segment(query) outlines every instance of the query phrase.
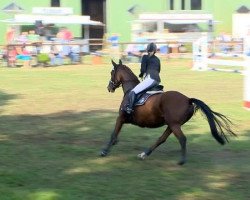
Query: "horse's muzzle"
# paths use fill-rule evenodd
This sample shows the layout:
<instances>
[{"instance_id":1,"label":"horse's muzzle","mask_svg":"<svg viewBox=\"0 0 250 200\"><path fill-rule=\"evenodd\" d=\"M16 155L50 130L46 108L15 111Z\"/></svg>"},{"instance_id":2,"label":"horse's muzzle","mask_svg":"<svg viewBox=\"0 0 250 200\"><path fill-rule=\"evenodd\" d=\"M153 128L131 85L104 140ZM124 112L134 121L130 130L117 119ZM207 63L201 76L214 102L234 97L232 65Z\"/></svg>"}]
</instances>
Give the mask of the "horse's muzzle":
<instances>
[{"instance_id":1,"label":"horse's muzzle","mask_svg":"<svg viewBox=\"0 0 250 200\"><path fill-rule=\"evenodd\" d=\"M107 90L112 93L115 91L113 87L109 85L108 84Z\"/></svg>"}]
</instances>

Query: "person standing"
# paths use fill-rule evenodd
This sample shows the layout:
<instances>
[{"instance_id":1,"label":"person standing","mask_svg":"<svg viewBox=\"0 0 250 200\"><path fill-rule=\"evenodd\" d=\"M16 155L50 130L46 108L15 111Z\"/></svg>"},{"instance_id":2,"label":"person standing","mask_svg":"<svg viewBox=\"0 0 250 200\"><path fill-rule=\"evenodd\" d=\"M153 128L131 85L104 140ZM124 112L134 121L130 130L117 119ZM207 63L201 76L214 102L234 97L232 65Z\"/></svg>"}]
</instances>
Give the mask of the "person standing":
<instances>
[{"instance_id":1,"label":"person standing","mask_svg":"<svg viewBox=\"0 0 250 200\"><path fill-rule=\"evenodd\" d=\"M14 43L15 35L15 29L11 27L10 26L7 30L6 34L6 38L7 44L9 44Z\"/></svg>"}]
</instances>

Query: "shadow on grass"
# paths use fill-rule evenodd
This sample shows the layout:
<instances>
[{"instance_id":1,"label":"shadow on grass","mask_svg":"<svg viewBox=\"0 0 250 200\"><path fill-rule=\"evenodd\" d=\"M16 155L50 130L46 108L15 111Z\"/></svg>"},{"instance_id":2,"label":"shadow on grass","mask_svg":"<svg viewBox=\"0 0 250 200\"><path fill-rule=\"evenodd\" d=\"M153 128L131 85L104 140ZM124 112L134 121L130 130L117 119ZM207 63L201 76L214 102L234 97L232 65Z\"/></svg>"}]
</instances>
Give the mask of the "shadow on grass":
<instances>
[{"instance_id":1,"label":"shadow on grass","mask_svg":"<svg viewBox=\"0 0 250 200\"><path fill-rule=\"evenodd\" d=\"M7 102L11 100L13 99L16 99L18 95L12 94L8 94L2 91L0 91L0 105L1 107L9 103Z\"/></svg>"},{"instance_id":2,"label":"shadow on grass","mask_svg":"<svg viewBox=\"0 0 250 200\"><path fill-rule=\"evenodd\" d=\"M249 167L250 163L249 156L249 136L250 130L247 129L244 140L234 141L229 145L222 147L214 140L209 132L203 135L195 134L189 134L195 131L199 124L194 121L185 128L189 144L188 163L182 167L176 164L180 155L179 151L180 147L173 135L147 159L143 161L137 160L136 155L154 142L160 136L164 129L143 129L128 125L123 128L118 145L113 148L111 154L105 158L99 157L99 152L109 138L115 123L116 113L109 110L93 110L86 112L80 112L68 111L46 115L35 115L1 116L0 121L1 126L0 131L0 189L1 199L26 199L30 200L49 199L77 200L88 199L156 199L203 199L247 199L250 194L248 188L250 181Z\"/></svg>"}]
</instances>

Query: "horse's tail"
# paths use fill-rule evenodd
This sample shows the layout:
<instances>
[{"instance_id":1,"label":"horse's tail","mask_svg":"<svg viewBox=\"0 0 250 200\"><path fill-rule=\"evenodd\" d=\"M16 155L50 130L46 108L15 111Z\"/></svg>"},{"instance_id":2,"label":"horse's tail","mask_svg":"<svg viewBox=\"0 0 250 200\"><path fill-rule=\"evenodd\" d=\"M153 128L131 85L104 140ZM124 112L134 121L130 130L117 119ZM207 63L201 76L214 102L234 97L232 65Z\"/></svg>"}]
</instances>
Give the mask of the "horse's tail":
<instances>
[{"instance_id":1,"label":"horse's tail","mask_svg":"<svg viewBox=\"0 0 250 200\"><path fill-rule=\"evenodd\" d=\"M229 133L231 135L236 136L236 135L232 130L230 126L232 123L226 116L217 112L212 111L208 105L207 105L202 101L194 98L190 98L190 101L195 104L195 111L199 110L199 109L205 114L210 127L211 132L213 136L220 144L224 145L226 140L228 143L229 141L227 137L226 138L225 132Z\"/></svg>"}]
</instances>

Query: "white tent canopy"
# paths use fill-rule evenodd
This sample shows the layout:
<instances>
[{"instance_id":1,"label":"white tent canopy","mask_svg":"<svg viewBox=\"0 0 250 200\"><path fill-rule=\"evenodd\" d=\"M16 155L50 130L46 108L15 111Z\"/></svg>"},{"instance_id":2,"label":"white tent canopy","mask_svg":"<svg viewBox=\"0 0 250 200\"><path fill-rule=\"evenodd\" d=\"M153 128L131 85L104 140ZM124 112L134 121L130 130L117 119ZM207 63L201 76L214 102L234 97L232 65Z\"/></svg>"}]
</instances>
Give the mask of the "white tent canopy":
<instances>
[{"instance_id":1,"label":"white tent canopy","mask_svg":"<svg viewBox=\"0 0 250 200\"><path fill-rule=\"evenodd\" d=\"M92 25L100 25L100 26L104 25L102 22L90 20L90 16L70 15L63 16L59 15L46 15L28 14L16 14L13 19L8 19L0 20L1 22L5 22L11 24L35 24L36 21L42 21L44 25L45 24L73 24Z\"/></svg>"},{"instance_id":2,"label":"white tent canopy","mask_svg":"<svg viewBox=\"0 0 250 200\"><path fill-rule=\"evenodd\" d=\"M139 20L148 21L146 20L153 21L151 20L158 21L166 21L170 23L178 23L176 24L183 23L191 23L208 22L209 20L213 20L213 16L212 14L198 13L166 13L168 14L163 13L159 14L160 13L155 13L151 14L147 13L148 14L140 14L139 16Z\"/></svg>"}]
</instances>

